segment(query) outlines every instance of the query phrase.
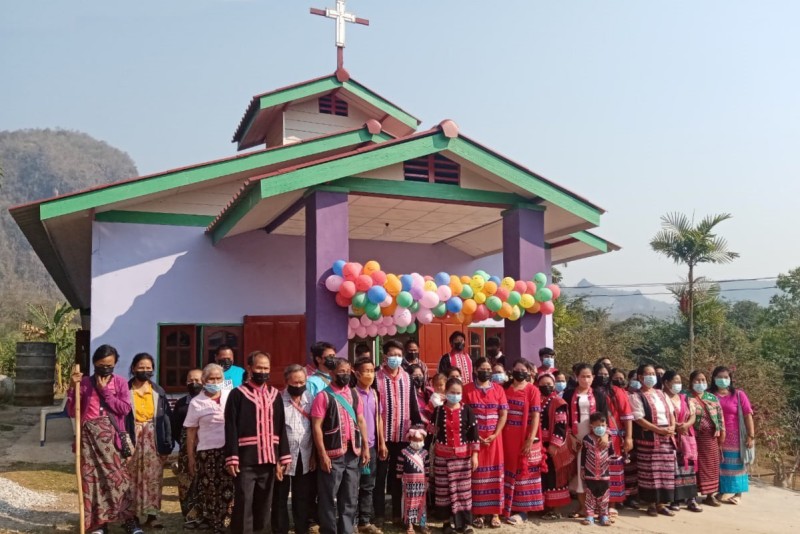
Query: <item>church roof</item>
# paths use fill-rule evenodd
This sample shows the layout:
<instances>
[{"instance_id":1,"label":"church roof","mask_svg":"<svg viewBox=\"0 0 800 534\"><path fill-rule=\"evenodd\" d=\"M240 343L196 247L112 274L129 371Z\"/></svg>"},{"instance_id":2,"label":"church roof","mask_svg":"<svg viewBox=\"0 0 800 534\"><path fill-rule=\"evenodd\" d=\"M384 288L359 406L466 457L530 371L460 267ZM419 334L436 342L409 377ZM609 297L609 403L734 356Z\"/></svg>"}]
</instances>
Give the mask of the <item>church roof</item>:
<instances>
[{"instance_id":1,"label":"church roof","mask_svg":"<svg viewBox=\"0 0 800 534\"><path fill-rule=\"evenodd\" d=\"M383 124L383 130L396 137L404 136L414 132L421 122L420 120L382 96L349 77L346 71L339 71L335 74L317 78L253 96L233 136L232 142L238 143L238 149L242 150L265 143L266 136L265 125L275 117L275 113L290 103L308 99L335 92L337 96L363 108Z\"/></svg>"}]
</instances>

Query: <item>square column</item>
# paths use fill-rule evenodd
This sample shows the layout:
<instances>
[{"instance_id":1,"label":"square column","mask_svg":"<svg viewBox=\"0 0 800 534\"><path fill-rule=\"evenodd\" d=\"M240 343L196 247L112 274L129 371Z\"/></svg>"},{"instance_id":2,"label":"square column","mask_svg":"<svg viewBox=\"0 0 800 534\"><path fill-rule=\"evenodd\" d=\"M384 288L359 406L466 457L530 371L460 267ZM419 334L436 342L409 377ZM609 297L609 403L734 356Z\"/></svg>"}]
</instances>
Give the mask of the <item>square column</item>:
<instances>
[{"instance_id":1,"label":"square column","mask_svg":"<svg viewBox=\"0 0 800 534\"><path fill-rule=\"evenodd\" d=\"M347 357L347 338L348 310L337 305L333 295L324 285L325 279L332 273L331 266L338 259L349 260L348 219L348 194L344 192L314 191L306 198L305 207L306 299L306 349L317 341L327 341L335 346L339 357Z\"/></svg>"},{"instance_id":2,"label":"square column","mask_svg":"<svg viewBox=\"0 0 800 534\"><path fill-rule=\"evenodd\" d=\"M550 252L545 248L544 231L544 209L537 210L525 207L508 210L503 213L503 259L504 275L519 280L531 280L538 271L551 276ZM505 320L504 351L512 361L519 356L534 362L537 366L541 364L538 354L539 349L546 346L552 335L548 335L548 321L541 313L525 315L517 321Z\"/></svg>"}]
</instances>

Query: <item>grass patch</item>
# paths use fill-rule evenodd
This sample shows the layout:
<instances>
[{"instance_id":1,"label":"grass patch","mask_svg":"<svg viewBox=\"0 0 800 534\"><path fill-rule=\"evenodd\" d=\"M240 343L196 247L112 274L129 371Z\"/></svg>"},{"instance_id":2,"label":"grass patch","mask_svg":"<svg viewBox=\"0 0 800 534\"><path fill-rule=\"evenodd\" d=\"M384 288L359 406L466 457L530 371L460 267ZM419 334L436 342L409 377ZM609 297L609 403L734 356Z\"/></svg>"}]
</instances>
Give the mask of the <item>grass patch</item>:
<instances>
[{"instance_id":1,"label":"grass patch","mask_svg":"<svg viewBox=\"0 0 800 534\"><path fill-rule=\"evenodd\" d=\"M0 471L1 476L17 483L26 488L36 491L44 491L70 493L77 494L77 485L74 466L61 464L38 464L22 462L16 462L4 468Z\"/></svg>"}]
</instances>

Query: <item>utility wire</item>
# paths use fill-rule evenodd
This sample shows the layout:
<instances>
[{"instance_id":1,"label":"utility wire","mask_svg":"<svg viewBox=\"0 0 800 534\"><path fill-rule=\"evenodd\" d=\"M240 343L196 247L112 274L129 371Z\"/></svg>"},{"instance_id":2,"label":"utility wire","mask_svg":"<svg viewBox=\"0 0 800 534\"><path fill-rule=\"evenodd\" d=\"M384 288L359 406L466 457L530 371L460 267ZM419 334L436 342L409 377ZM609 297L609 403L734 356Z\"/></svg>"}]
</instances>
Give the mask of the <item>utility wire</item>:
<instances>
[{"instance_id":1,"label":"utility wire","mask_svg":"<svg viewBox=\"0 0 800 534\"><path fill-rule=\"evenodd\" d=\"M649 287L656 286L668 286L683 283L679 281L674 281L670 282L651 282L637 283L615 284L600 284L588 286L559 286L563 289L585 289L594 287L603 288ZM760 281L777 280L778 276L772 276L770 277L744 278L717 280L705 280L705 282L719 284L726 283L741 282Z\"/></svg>"},{"instance_id":2,"label":"utility wire","mask_svg":"<svg viewBox=\"0 0 800 534\"><path fill-rule=\"evenodd\" d=\"M671 292L656 292L644 293L638 292L640 293L620 294L579 294L574 296L577 298L591 298L606 297L613 298L636 297L646 296L669 295L675 295ZM726 292L743 291L755 291L762 290L777 289L777 286L766 286L768 287L748 288L741 288L719 289L720 293ZM573 289L589 289L585 287L583 288L578 287ZM561 288L564 289L571 289L573 288ZM595 288L599 286L591 286Z\"/></svg>"}]
</instances>

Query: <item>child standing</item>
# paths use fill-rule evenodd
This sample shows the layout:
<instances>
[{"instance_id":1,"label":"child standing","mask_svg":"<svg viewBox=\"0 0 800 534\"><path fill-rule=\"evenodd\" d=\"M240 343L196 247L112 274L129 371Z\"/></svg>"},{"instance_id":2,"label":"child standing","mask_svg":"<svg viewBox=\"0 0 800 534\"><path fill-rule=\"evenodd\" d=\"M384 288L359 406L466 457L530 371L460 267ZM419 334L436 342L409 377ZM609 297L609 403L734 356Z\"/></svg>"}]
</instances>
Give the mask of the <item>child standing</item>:
<instances>
[{"instance_id":1,"label":"child standing","mask_svg":"<svg viewBox=\"0 0 800 534\"><path fill-rule=\"evenodd\" d=\"M478 453L480 445L475 415L469 406L461 403L462 397L462 384L459 378L450 378L446 383L446 403L435 409L431 422L433 428L435 457L434 470L435 501L436 507L450 511L450 519L444 522L444 533L448 534L454 530L467 534L472 534L472 473L478 468Z\"/></svg>"},{"instance_id":2,"label":"child standing","mask_svg":"<svg viewBox=\"0 0 800 534\"><path fill-rule=\"evenodd\" d=\"M428 483L427 476L429 465L428 452L423 445L428 432L420 428L410 428L406 437L409 442L408 446L402 450L398 463L398 476L402 483L402 499L403 521L407 528L407 534L414 534L414 525L419 526L423 534L429 534L430 530L427 526L426 500Z\"/></svg>"},{"instance_id":3,"label":"child standing","mask_svg":"<svg viewBox=\"0 0 800 534\"><path fill-rule=\"evenodd\" d=\"M591 432L584 437L582 443L582 473L586 495L585 502L586 518L582 521L582 525L595 525L595 516L599 516L600 526L610 526L609 512L610 490L610 461L613 455L613 445L607 436L607 419L605 414L601 412L595 412L590 415Z\"/></svg>"}]
</instances>

